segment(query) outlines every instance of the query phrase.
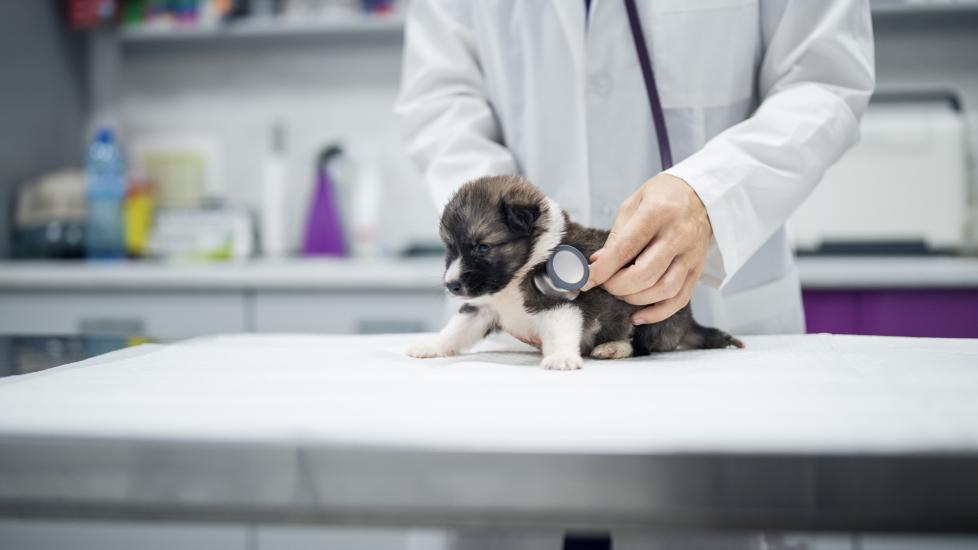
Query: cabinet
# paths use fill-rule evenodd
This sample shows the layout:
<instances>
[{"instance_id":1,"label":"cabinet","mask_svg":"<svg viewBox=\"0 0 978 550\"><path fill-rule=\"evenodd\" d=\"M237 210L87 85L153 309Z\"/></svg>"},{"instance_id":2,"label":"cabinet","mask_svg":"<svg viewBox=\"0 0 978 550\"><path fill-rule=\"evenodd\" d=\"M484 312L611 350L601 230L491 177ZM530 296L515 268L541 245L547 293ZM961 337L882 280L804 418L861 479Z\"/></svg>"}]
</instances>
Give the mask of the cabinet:
<instances>
[{"instance_id":1,"label":"cabinet","mask_svg":"<svg viewBox=\"0 0 978 550\"><path fill-rule=\"evenodd\" d=\"M249 329L244 294L240 292L146 291L73 290L69 291L0 291L0 334L40 335L71 334L145 335L163 339L183 338L208 334L245 332Z\"/></svg>"},{"instance_id":2,"label":"cabinet","mask_svg":"<svg viewBox=\"0 0 978 550\"><path fill-rule=\"evenodd\" d=\"M427 332L440 330L451 313L441 279L443 264L440 259L399 260L316 259L293 259L278 261L255 260L238 263L177 265L148 262L122 262L115 264L76 262L0 262L0 334L68 334L143 335L160 339L175 339L222 333L261 332L333 333L340 334ZM802 257L798 261L809 332L932 337L978 337L978 258L860 258Z\"/></svg>"},{"instance_id":3,"label":"cabinet","mask_svg":"<svg viewBox=\"0 0 978 550\"><path fill-rule=\"evenodd\" d=\"M188 524L161 522L60 520L38 519L0 519L0 547L21 550L101 550L119 548L127 548L145 550L249 550L247 527L238 525Z\"/></svg>"},{"instance_id":4,"label":"cabinet","mask_svg":"<svg viewBox=\"0 0 978 550\"><path fill-rule=\"evenodd\" d=\"M931 535L926 536L914 535L868 535L859 537L860 544L858 548L862 550L973 550L978 548L978 537L970 536L953 536Z\"/></svg>"},{"instance_id":5,"label":"cabinet","mask_svg":"<svg viewBox=\"0 0 978 550\"><path fill-rule=\"evenodd\" d=\"M303 526L262 525L257 528L257 550L364 550L451 550L450 536L447 532L430 529Z\"/></svg>"},{"instance_id":6,"label":"cabinet","mask_svg":"<svg viewBox=\"0 0 978 550\"><path fill-rule=\"evenodd\" d=\"M223 333L260 332L287 332L352 334L426 332L439 330L445 321L445 298L442 292L413 290L367 291L286 290L170 291L127 291L121 292L72 290L68 291L0 291L0 334L17 335L38 335L87 334L132 336L143 335L160 339L176 339Z\"/></svg>"},{"instance_id":7,"label":"cabinet","mask_svg":"<svg viewBox=\"0 0 978 550\"><path fill-rule=\"evenodd\" d=\"M255 332L307 332L349 334L362 334L426 332L439 330L445 318L445 298L442 292L401 291L313 292L259 291L253 296L254 328Z\"/></svg>"},{"instance_id":8,"label":"cabinet","mask_svg":"<svg viewBox=\"0 0 978 550\"><path fill-rule=\"evenodd\" d=\"M263 524L252 525L230 524L56 519L0 519L0 538L3 548L16 548L20 550L102 550L108 548L138 548L142 550L168 550L177 548L187 550L361 550L445 550L456 547L454 533L446 530L402 528L372 528ZM978 537L928 535L896 535L790 534L769 536L764 540L770 548L806 550L969 550L978 548ZM521 548L542 540L553 542L556 549L560 536L558 532L546 531L547 536L533 536L526 533L483 532L483 536L464 535L459 541L479 543L479 547L491 547L494 542L513 540ZM625 547L644 547L649 542L634 534L620 533L615 542L623 542ZM675 540L675 536L659 535L660 541Z\"/></svg>"},{"instance_id":9,"label":"cabinet","mask_svg":"<svg viewBox=\"0 0 978 550\"><path fill-rule=\"evenodd\" d=\"M845 334L927 337L978 337L978 289L907 289L805 290L803 294L808 332L825 332Z\"/></svg>"}]
</instances>

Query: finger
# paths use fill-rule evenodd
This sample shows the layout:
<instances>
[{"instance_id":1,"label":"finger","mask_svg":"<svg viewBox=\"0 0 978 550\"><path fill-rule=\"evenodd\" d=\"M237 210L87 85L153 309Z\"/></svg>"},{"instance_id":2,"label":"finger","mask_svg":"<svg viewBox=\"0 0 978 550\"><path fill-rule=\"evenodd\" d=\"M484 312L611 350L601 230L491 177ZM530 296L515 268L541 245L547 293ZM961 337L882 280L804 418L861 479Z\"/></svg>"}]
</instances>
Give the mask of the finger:
<instances>
[{"instance_id":1,"label":"finger","mask_svg":"<svg viewBox=\"0 0 978 550\"><path fill-rule=\"evenodd\" d=\"M627 199L620 205L606 241L605 245L594 253L589 258L589 262L593 264L603 253L608 245L608 241L618 238L631 218L634 214L640 201L633 195ZM582 292L589 290L598 284L591 285L590 282L582 288Z\"/></svg>"},{"instance_id":2,"label":"finger","mask_svg":"<svg viewBox=\"0 0 978 550\"><path fill-rule=\"evenodd\" d=\"M648 324L660 322L668 318L687 305L690 299L697 280L694 273L690 273L683 285L681 291L673 297L659 302L636 312L632 317L633 323L637 325L644 324Z\"/></svg>"},{"instance_id":3,"label":"finger","mask_svg":"<svg viewBox=\"0 0 978 550\"><path fill-rule=\"evenodd\" d=\"M615 296L624 297L647 289L656 284L677 259L673 243L660 239L655 241L638 256L633 264L620 270L604 283L603 288Z\"/></svg>"},{"instance_id":4,"label":"finger","mask_svg":"<svg viewBox=\"0 0 978 550\"><path fill-rule=\"evenodd\" d=\"M677 257L657 281L651 286L634 293L620 297L624 302L634 305L645 305L654 304L677 296L682 290L684 283L691 273L682 258Z\"/></svg>"},{"instance_id":5,"label":"finger","mask_svg":"<svg viewBox=\"0 0 978 550\"><path fill-rule=\"evenodd\" d=\"M627 200L620 205L617 212L610 231L613 234L620 235L627 224L635 214L639 201Z\"/></svg>"},{"instance_id":6,"label":"finger","mask_svg":"<svg viewBox=\"0 0 978 550\"><path fill-rule=\"evenodd\" d=\"M655 236L655 228L648 216L639 211L627 222L621 233L610 233L603 252L590 266L589 282L581 289L586 291L605 282L613 275L635 258Z\"/></svg>"}]
</instances>

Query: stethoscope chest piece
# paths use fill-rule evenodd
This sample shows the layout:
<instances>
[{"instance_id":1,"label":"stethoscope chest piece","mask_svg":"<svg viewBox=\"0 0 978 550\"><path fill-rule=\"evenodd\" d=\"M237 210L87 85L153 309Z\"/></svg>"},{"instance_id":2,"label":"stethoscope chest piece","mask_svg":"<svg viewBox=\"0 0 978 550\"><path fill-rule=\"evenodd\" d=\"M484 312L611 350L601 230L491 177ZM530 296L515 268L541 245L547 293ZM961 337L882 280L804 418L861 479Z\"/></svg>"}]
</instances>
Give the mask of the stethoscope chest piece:
<instances>
[{"instance_id":1,"label":"stethoscope chest piece","mask_svg":"<svg viewBox=\"0 0 978 550\"><path fill-rule=\"evenodd\" d=\"M580 290L587 282L589 275L589 268L587 259L578 249L569 245L558 245L546 263L545 272L538 273L534 278L535 286L544 294L568 300L574 300L578 295Z\"/></svg>"}]
</instances>

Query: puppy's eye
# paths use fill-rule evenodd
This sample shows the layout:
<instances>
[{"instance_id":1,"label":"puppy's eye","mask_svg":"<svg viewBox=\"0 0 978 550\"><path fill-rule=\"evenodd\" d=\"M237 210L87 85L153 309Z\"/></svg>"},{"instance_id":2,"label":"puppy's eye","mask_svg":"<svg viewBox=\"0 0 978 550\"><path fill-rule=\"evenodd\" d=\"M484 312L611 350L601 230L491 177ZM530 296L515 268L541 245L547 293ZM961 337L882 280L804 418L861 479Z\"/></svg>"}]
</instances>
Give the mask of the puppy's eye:
<instances>
[{"instance_id":1,"label":"puppy's eye","mask_svg":"<svg viewBox=\"0 0 978 550\"><path fill-rule=\"evenodd\" d=\"M482 256L488 254L492 246L482 243L484 244L478 244L475 248L476 254Z\"/></svg>"}]
</instances>

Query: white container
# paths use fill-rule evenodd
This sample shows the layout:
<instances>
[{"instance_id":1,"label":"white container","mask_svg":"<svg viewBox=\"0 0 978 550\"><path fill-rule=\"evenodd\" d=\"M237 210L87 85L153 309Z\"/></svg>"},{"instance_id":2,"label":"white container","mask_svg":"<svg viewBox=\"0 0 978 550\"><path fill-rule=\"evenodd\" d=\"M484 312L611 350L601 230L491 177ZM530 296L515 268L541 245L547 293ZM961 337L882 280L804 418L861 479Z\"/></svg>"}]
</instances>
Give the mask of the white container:
<instances>
[{"instance_id":1,"label":"white container","mask_svg":"<svg viewBox=\"0 0 978 550\"><path fill-rule=\"evenodd\" d=\"M966 124L963 114L945 102L908 102L871 105L861 123L862 140L828 171L813 193L792 217L789 226L792 243L796 249L816 249L823 243L910 241L922 242L934 249L961 250L967 246L966 229L968 223L971 181Z\"/></svg>"},{"instance_id":2,"label":"white container","mask_svg":"<svg viewBox=\"0 0 978 550\"><path fill-rule=\"evenodd\" d=\"M270 149L263 163L261 187L261 199L259 207L261 252L263 256L273 258L282 258L288 253L286 225L287 172L285 154L285 129L281 123L275 123L271 132Z\"/></svg>"},{"instance_id":3,"label":"white container","mask_svg":"<svg viewBox=\"0 0 978 550\"><path fill-rule=\"evenodd\" d=\"M378 228L380 212L380 204L383 199L382 192L382 178L379 167L372 163L361 167L358 173L359 178L352 197L352 209L351 222L352 230L351 246L353 255L359 257L368 257L380 255Z\"/></svg>"}]
</instances>

